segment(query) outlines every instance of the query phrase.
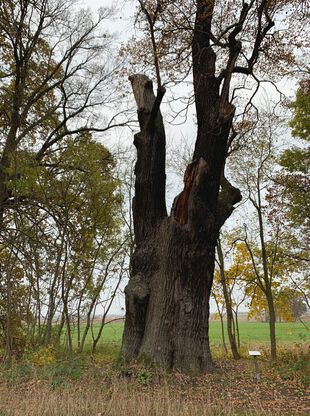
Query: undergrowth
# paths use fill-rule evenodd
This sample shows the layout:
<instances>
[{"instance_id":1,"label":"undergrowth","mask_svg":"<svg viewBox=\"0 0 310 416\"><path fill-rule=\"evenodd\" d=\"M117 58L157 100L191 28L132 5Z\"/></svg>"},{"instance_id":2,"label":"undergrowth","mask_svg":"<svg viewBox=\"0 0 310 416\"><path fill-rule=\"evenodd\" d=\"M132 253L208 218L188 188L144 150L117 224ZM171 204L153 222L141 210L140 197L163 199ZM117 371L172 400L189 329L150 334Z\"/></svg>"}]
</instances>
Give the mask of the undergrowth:
<instances>
[{"instance_id":1,"label":"undergrowth","mask_svg":"<svg viewBox=\"0 0 310 416\"><path fill-rule=\"evenodd\" d=\"M248 357L247 346L242 349L243 358L237 362L218 353L215 359L216 369L213 373L197 376L189 376L173 371L166 371L155 366L146 366L139 363L124 364L118 361L120 347L106 345L93 355L89 352L68 356L64 352L50 347L39 350L34 354L29 353L20 361L13 361L10 366L4 364L0 365L0 416L81 416L85 415L108 416L202 416L221 415L225 416L300 415L307 415L305 393L310 380L309 351L304 344L296 345L286 348L279 348L279 359L275 362L271 362L264 351L259 363L262 378L260 383L255 382L253 360Z\"/></svg>"}]
</instances>

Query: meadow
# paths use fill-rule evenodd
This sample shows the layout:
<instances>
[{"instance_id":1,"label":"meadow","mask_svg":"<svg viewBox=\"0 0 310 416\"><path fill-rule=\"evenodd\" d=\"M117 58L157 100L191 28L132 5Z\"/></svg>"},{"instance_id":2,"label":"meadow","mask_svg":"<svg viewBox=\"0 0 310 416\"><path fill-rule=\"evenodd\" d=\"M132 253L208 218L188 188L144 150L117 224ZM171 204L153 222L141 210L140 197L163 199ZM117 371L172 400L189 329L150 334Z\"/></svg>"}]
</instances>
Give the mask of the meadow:
<instances>
[{"instance_id":1,"label":"meadow","mask_svg":"<svg viewBox=\"0 0 310 416\"><path fill-rule=\"evenodd\" d=\"M267 323L244 321L239 323L240 338L241 344L245 347L253 348L259 345L263 345L268 346L269 340L269 327ZM309 331L302 323L290 322L285 322L283 323L277 323L276 327L277 343L283 346L287 344L310 342L310 336ZM121 322L112 322L106 324L103 331L101 339L98 344L99 345L112 343L116 345L121 343L124 324ZM210 321L210 346L217 347L222 344L221 329L220 321ZM91 333L89 333L87 339L86 348L91 346ZM73 342L76 343L76 330L73 329ZM99 324L94 326L94 334L96 334L99 329ZM226 343L228 343L228 337L226 332Z\"/></svg>"}]
</instances>

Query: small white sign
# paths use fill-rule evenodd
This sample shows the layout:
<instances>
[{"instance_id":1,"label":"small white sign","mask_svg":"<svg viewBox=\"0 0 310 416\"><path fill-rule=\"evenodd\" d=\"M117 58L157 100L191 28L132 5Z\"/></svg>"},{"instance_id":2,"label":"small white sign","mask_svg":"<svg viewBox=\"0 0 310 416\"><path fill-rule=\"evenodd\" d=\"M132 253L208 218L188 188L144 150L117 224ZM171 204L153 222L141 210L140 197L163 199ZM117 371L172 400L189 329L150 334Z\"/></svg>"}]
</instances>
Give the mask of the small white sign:
<instances>
[{"instance_id":1,"label":"small white sign","mask_svg":"<svg viewBox=\"0 0 310 416\"><path fill-rule=\"evenodd\" d=\"M249 355L252 356L259 356L262 354L258 351L249 351Z\"/></svg>"}]
</instances>

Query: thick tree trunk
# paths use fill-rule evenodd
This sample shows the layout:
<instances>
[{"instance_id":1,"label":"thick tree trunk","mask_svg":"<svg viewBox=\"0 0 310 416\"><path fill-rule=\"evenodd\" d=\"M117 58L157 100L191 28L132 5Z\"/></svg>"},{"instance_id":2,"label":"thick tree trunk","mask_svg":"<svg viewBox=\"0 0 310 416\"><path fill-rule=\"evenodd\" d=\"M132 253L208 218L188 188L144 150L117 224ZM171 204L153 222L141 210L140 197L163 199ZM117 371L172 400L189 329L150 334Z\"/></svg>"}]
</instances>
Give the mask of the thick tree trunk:
<instances>
[{"instance_id":1,"label":"thick tree trunk","mask_svg":"<svg viewBox=\"0 0 310 416\"><path fill-rule=\"evenodd\" d=\"M178 225L172 219L168 219L162 226L158 236L157 244L161 247L159 258L160 262L159 268L153 276L150 286L150 292L146 324L143 341L139 353L167 367L172 367L184 371L206 371L211 365L208 331L209 313L209 299L212 283L214 263L214 247L206 241L200 241Z\"/></svg>"},{"instance_id":2,"label":"thick tree trunk","mask_svg":"<svg viewBox=\"0 0 310 416\"><path fill-rule=\"evenodd\" d=\"M193 161L187 168L184 177L184 190L175 198L171 214L167 216L165 201L165 132L159 108L165 90L159 84L156 97L153 92L152 83L145 75L135 75L130 78L138 108L140 131L135 137L134 143L137 149L136 177L133 210L136 249L133 255L131 277L126 289L126 316L122 352L125 360L140 358L154 362L163 366L189 372L203 372L211 368L212 364L209 343L209 300L213 278L216 243L220 228L233 211L233 205L241 199L240 193L223 176L229 134L235 107L228 102L229 83L234 62L240 51L232 35L230 42L232 47L222 88L215 74L215 54L210 45L210 32L214 3L198 0L195 27L192 45L193 77L198 129Z\"/></svg>"},{"instance_id":3,"label":"thick tree trunk","mask_svg":"<svg viewBox=\"0 0 310 416\"><path fill-rule=\"evenodd\" d=\"M167 218L162 223L152 241L152 256L154 261L146 274L137 274L132 277L126 289L126 319L123 348L123 354L125 359L141 358L155 362L165 367L172 367L182 371L202 372L210 369L211 361L208 332L209 310L209 299L212 283L214 264L214 246L205 240L200 241L187 230L183 230L172 218ZM134 256L134 262L137 268L143 269L148 257L143 258L143 263L138 267L137 251Z\"/></svg>"},{"instance_id":4,"label":"thick tree trunk","mask_svg":"<svg viewBox=\"0 0 310 416\"><path fill-rule=\"evenodd\" d=\"M223 167L219 164L216 177L210 174L210 168L203 157L197 158L187 167L184 179L184 190L175 199L171 214L167 216L165 204L165 135L162 119L158 110L154 114L154 108L161 92L154 96L151 82L146 76L136 75L131 80L137 103L141 132L135 136L138 157L136 167L135 197L133 207L136 248L132 260L132 276L126 288L126 316L122 352L124 360L141 359L158 363L163 366L189 372L204 372L211 368L212 364L209 343L209 302L214 270L216 241L224 218L232 210L217 200L221 172ZM223 140L224 133L221 129L218 140ZM211 194L214 201L209 198Z\"/></svg>"}]
</instances>

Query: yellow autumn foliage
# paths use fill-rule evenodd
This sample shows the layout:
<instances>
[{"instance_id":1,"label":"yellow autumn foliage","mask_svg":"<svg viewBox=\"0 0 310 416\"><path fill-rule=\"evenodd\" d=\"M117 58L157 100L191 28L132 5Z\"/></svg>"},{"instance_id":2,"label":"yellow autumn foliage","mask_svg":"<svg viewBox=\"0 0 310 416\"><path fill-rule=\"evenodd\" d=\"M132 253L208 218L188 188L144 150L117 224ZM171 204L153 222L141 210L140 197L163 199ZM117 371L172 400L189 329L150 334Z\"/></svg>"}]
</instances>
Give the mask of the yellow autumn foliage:
<instances>
[{"instance_id":1,"label":"yellow autumn foliage","mask_svg":"<svg viewBox=\"0 0 310 416\"><path fill-rule=\"evenodd\" d=\"M31 357L31 362L37 366L43 366L55 363L56 359L55 354L51 345L50 345L39 348L36 352L34 352Z\"/></svg>"}]
</instances>

